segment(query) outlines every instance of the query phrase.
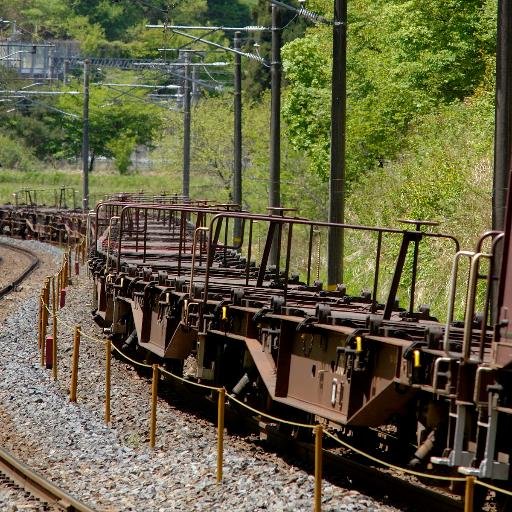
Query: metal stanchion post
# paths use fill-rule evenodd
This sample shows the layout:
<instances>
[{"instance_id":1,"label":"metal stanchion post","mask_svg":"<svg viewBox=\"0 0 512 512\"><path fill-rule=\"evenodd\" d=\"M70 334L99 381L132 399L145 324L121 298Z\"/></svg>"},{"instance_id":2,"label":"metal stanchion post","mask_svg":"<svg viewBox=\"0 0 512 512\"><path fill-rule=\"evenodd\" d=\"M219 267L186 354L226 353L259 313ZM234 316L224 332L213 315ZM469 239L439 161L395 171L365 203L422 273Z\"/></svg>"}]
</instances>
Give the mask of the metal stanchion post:
<instances>
[{"instance_id":1,"label":"metal stanchion post","mask_svg":"<svg viewBox=\"0 0 512 512\"><path fill-rule=\"evenodd\" d=\"M315 473L314 496L314 512L321 512L322 485L322 446L323 430L321 425L317 425L315 428Z\"/></svg>"},{"instance_id":2,"label":"metal stanchion post","mask_svg":"<svg viewBox=\"0 0 512 512\"><path fill-rule=\"evenodd\" d=\"M217 449L218 447L217 468L217 482L220 483L223 478L223 456L224 434L224 419L225 397L225 389L221 388L218 392L218 442Z\"/></svg>"},{"instance_id":3,"label":"metal stanchion post","mask_svg":"<svg viewBox=\"0 0 512 512\"><path fill-rule=\"evenodd\" d=\"M57 317L57 292L55 280L55 275L52 278L52 305L53 327L53 358L52 362L53 368L53 378L56 382L57 378Z\"/></svg>"},{"instance_id":4,"label":"metal stanchion post","mask_svg":"<svg viewBox=\"0 0 512 512\"><path fill-rule=\"evenodd\" d=\"M72 276L72 251L70 247L68 247L68 266L67 268L68 272L67 276L67 280L69 284L72 284L71 280Z\"/></svg>"},{"instance_id":5,"label":"metal stanchion post","mask_svg":"<svg viewBox=\"0 0 512 512\"><path fill-rule=\"evenodd\" d=\"M72 360L72 369L70 391L70 402L77 402L77 387L78 369L79 357L80 335L80 327L78 324L75 328L74 336L74 340Z\"/></svg>"},{"instance_id":6,"label":"metal stanchion post","mask_svg":"<svg viewBox=\"0 0 512 512\"><path fill-rule=\"evenodd\" d=\"M41 356L40 360L41 366L45 366L45 349L47 329L49 315L48 311L49 303L49 283L50 277L47 277L45 283L42 294L42 322L41 345Z\"/></svg>"},{"instance_id":7,"label":"metal stanchion post","mask_svg":"<svg viewBox=\"0 0 512 512\"><path fill-rule=\"evenodd\" d=\"M468 476L466 479L465 493L464 502L464 512L473 512L474 491L475 481L477 479L473 476Z\"/></svg>"},{"instance_id":8,"label":"metal stanchion post","mask_svg":"<svg viewBox=\"0 0 512 512\"><path fill-rule=\"evenodd\" d=\"M42 338L42 332L43 312L43 300L42 291L40 295L39 305L38 326L38 349L41 350L42 346L41 340Z\"/></svg>"},{"instance_id":9,"label":"metal stanchion post","mask_svg":"<svg viewBox=\"0 0 512 512\"><path fill-rule=\"evenodd\" d=\"M153 369L152 380L152 388L151 407L150 430L150 447L155 448L156 427L157 401L158 386L159 370L157 364L153 364L152 369Z\"/></svg>"},{"instance_id":10,"label":"metal stanchion post","mask_svg":"<svg viewBox=\"0 0 512 512\"><path fill-rule=\"evenodd\" d=\"M106 361L106 366L105 389L105 423L108 424L110 423L110 409L111 387L111 345L112 343L110 339L105 339Z\"/></svg>"},{"instance_id":11,"label":"metal stanchion post","mask_svg":"<svg viewBox=\"0 0 512 512\"><path fill-rule=\"evenodd\" d=\"M58 302L58 306L57 306L60 310L60 299L61 281L61 272L60 269L57 275L57 282L58 298L59 296Z\"/></svg>"}]
</instances>

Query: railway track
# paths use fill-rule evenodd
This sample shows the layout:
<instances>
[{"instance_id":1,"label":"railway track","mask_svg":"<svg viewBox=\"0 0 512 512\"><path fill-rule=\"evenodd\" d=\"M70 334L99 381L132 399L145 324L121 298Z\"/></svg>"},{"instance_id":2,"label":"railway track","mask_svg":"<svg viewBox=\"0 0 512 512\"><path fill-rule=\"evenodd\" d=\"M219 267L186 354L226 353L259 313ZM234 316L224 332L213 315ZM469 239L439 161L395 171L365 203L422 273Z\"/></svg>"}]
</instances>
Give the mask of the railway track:
<instances>
[{"instance_id":1,"label":"railway track","mask_svg":"<svg viewBox=\"0 0 512 512\"><path fill-rule=\"evenodd\" d=\"M3 482L9 485L13 484L16 488L22 488L34 498L47 505L52 510L62 510L70 512L94 512L91 508L77 500L38 474L6 450L0 447L0 472ZM27 259L28 263L22 267L21 271L14 275L10 274L12 267L4 271L4 275L8 275L8 280L0 281L0 299L15 289L40 265L40 260L36 253L28 249L14 246L0 241L0 251L7 253L12 252ZM12 260L4 254L0 259L0 267L12 264Z\"/></svg>"},{"instance_id":2,"label":"railway track","mask_svg":"<svg viewBox=\"0 0 512 512\"><path fill-rule=\"evenodd\" d=\"M38 267L40 263L38 256L33 252L27 249L14 246L8 243L0 242L0 250L13 252L17 254L22 255L28 259L29 263L24 267L22 271L13 278L9 275L9 281L5 282L0 282L0 298L1 298L9 293L14 289ZM6 265L5 257L0 258L0 266Z\"/></svg>"},{"instance_id":3,"label":"railway track","mask_svg":"<svg viewBox=\"0 0 512 512\"><path fill-rule=\"evenodd\" d=\"M64 491L36 473L5 450L0 448L0 472L12 481L18 486L23 488L39 500L47 504L55 509L70 512L93 512L93 509L75 499Z\"/></svg>"}]
</instances>

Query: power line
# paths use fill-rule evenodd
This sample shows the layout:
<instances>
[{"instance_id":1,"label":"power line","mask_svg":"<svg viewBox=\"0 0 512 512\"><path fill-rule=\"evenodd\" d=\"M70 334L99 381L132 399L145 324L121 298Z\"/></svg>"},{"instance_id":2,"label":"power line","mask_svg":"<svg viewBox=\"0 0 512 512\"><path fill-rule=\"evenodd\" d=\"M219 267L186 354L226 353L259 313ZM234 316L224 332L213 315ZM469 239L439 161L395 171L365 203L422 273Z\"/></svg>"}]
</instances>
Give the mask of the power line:
<instances>
[{"instance_id":1,"label":"power line","mask_svg":"<svg viewBox=\"0 0 512 512\"><path fill-rule=\"evenodd\" d=\"M308 9L307 9L302 5L298 8L280 1L278 0L268 0L271 4L292 12L301 17L308 19L308 20L318 24L336 25L340 23L333 20L327 18L322 15ZM302 0L301 4L305 3Z\"/></svg>"},{"instance_id":2,"label":"power line","mask_svg":"<svg viewBox=\"0 0 512 512\"><path fill-rule=\"evenodd\" d=\"M180 25L150 24L146 24L145 27L148 28L158 28L174 30L174 29L183 30L185 29L190 30L206 30L211 32L218 31L231 31L254 32L263 32L265 31L270 32L270 28L262 26L229 27L225 26L196 26Z\"/></svg>"}]
</instances>

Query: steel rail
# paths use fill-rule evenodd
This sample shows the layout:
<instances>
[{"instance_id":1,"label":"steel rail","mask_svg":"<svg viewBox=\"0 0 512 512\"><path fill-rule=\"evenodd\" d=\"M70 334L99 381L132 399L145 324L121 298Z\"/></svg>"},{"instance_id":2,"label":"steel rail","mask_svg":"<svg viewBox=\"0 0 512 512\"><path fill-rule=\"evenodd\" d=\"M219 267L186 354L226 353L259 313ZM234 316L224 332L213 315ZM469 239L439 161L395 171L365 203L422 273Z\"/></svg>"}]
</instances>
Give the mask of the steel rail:
<instances>
[{"instance_id":1,"label":"steel rail","mask_svg":"<svg viewBox=\"0 0 512 512\"><path fill-rule=\"evenodd\" d=\"M38 257L31 251L27 249L20 248L4 242L0 242L0 246L9 250L20 253L30 258L30 264L10 283L1 288L0 289L0 298L4 296L10 292L24 280L33 271L39 266L40 261Z\"/></svg>"},{"instance_id":2,"label":"steel rail","mask_svg":"<svg viewBox=\"0 0 512 512\"><path fill-rule=\"evenodd\" d=\"M4 449L0 448L0 472L4 474L18 485L23 488L42 501L67 512L95 512L93 509L77 500L61 489L46 479L35 472L25 464L15 458L14 456Z\"/></svg>"}]
</instances>

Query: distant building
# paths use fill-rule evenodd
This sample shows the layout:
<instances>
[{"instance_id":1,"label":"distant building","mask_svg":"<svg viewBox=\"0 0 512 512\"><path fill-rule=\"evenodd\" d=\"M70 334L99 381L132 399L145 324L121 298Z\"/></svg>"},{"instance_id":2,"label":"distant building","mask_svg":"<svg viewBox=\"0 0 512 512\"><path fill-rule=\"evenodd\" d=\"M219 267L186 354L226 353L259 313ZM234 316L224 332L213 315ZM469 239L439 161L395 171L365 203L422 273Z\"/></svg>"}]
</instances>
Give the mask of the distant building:
<instances>
[{"instance_id":1,"label":"distant building","mask_svg":"<svg viewBox=\"0 0 512 512\"><path fill-rule=\"evenodd\" d=\"M8 40L0 41L0 64L6 66L16 69L21 76L33 78L58 78L63 79L66 74L66 59L75 58L79 55L79 45L77 41L61 40L49 41L42 43L35 43L22 41Z\"/></svg>"}]
</instances>

